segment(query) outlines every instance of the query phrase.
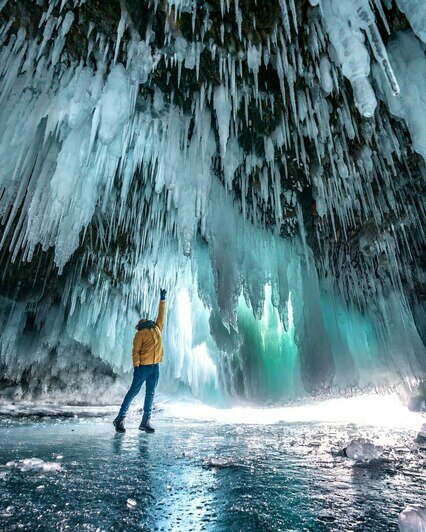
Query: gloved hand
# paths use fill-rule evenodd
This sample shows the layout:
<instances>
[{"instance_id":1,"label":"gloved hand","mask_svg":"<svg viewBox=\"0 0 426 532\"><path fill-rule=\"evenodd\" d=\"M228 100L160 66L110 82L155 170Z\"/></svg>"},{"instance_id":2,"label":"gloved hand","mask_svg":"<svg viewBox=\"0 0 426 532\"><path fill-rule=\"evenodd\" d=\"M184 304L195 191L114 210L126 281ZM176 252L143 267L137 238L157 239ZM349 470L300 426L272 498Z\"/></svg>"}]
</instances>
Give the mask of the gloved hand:
<instances>
[{"instance_id":1,"label":"gloved hand","mask_svg":"<svg viewBox=\"0 0 426 532\"><path fill-rule=\"evenodd\" d=\"M160 300L164 301L166 298L167 291L164 289L160 289Z\"/></svg>"}]
</instances>

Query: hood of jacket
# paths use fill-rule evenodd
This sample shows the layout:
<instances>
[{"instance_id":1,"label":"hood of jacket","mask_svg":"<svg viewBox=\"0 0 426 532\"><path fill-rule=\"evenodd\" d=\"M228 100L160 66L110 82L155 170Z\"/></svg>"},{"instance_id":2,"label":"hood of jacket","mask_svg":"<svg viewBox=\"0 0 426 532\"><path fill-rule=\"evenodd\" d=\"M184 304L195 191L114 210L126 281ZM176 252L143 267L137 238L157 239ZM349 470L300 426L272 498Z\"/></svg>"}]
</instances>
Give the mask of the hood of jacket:
<instances>
[{"instance_id":1,"label":"hood of jacket","mask_svg":"<svg viewBox=\"0 0 426 532\"><path fill-rule=\"evenodd\" d=\"M143 329L150 329L154 327L155 326L155 322L151 320L147 320L145 321L141 321L137 324L136 329L139 331Z\"/></svg>"}]
</instances>

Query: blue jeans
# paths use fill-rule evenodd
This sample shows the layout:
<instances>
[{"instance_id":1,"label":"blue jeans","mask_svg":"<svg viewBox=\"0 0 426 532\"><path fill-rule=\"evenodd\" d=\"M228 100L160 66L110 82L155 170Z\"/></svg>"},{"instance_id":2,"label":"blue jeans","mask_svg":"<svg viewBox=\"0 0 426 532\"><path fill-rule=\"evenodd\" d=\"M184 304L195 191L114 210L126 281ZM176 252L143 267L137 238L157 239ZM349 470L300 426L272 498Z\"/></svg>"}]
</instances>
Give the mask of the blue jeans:
<instances>
[{"instance_id":1,"label":"blue jeans","mask_svg":"<svg viewBox=\"0 0 426 532\"><path fill-rule=\"evenodd\" d=\"M144 412L143 417L145 421L151 414L154 397L155 389L157 385L159 377L159 363L151 365L142 365L134 368L134 371L132 383L122 403L118 416L118 418L124 418L126 415L132 401L140 391L143 384L146 380L146 389L144 405Z\"/></svg>"}]
</instances>

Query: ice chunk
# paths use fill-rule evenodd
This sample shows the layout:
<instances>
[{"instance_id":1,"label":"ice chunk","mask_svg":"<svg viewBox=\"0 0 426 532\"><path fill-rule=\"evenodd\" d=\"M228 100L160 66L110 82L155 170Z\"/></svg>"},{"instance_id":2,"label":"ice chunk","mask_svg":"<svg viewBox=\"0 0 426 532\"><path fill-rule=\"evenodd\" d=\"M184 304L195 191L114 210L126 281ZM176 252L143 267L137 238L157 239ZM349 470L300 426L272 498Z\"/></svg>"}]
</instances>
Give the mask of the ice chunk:
<instances>
[{"instance_id":1,"label":"ice chunk","mask_svg":"<svg viewBox=\"0 0 426 532\"><path fill-rule=\"evenodd\" d=\"M217 457L209 457L203 460L203 467L207 469L218 469L233 468L238 467L237 462L231 458Z\"/></svg>"},{"instance_id":2,"label":"ice chunk","mask_svg":"<svg viewBox=\"0 0 426 532\"><path fill-rule=\"evenodd\" d=\"M61 470L61 466L60 462L47 462L41 459L37 458L22 459L24 460L6 462L8 463L4 466L10 469L17 469L22 472L35 471L43 471L48 472Z\"/></svg>"},{"instance_id":3,"label":"ice chunk","mask_svg":"<svg viewBox=\"0 0 426 532\"><path fill-rule=\"evenodd\" d=\"M426 507L422 506L408 506L399 514L398 521L399 530L402 532L426 532Z\"/></svg>"},{"instance_id":4,"label":"ice chunk","mask_svg":"<svg viewBox=\"0 0 426 532\"><path fill-rule=\"evenodd\" d=\"M128 498L126 502L126 504L128 508L132 508L136 507L137 503L134 499L130 498Z\"/></svg>"},{"instance_id":5,"label":"ice chunk","mask_svg":"<svg viewBox=\"0 0 426 532\"><path fill-rule=\"evenodd\" d=\"M347 457L354 460L368 460L377 459L381 457L382 452L382 448L373 444L370 440L363 438L356 438L350 442L344 450Z\"/></svg>"},{"instance_id":6,"label":"ice chunk","mask_svg":"<svg viewBox=\"0 0 426 532\"><path fill-rule=\"evenodd\" d=\"M426 448L426 423L424 423L421 428L421 429L417 435L415 440L419 445L420 447L425 448Z\"/></svg>"}]
</instances>

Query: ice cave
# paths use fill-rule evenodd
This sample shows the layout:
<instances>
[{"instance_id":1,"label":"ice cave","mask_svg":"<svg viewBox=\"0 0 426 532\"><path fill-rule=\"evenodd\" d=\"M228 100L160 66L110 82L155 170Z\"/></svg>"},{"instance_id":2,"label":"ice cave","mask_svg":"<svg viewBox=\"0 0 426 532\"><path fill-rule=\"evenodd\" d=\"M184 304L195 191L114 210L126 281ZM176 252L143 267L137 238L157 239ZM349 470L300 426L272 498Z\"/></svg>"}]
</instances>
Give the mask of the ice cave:
<instances>
[{"instance_id":1,"label":"ice cave","mask_svg":"<svg viewBox=\"0 0 426 532\"><path fill-rule=\"evenodd\" d=\"M0 530L335 531L377 531L426 532L426 0L0 0Z\"/></svg>"}]
</instances>

